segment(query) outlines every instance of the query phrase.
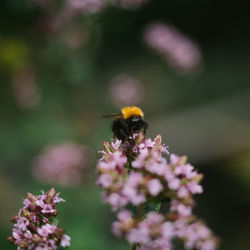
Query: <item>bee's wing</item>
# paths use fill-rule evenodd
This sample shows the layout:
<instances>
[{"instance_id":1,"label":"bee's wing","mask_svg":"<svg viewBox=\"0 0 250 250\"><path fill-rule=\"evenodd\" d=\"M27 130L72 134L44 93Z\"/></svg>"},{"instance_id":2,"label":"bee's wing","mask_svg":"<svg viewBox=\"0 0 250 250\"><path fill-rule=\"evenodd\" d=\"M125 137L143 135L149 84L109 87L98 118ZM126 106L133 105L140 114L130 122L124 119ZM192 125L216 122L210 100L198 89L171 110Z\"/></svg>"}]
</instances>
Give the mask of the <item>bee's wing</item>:
<instances>
[{"instance_id":1,"label":"bee's wing","mask_svg":"<svg viewBox=\"0 0 250 250\"><path fill-rule=\"evenodd\" d=\"M107 114L109 115L104 115L101 117L106 118L117 117L121 117L121 114Z\"/></svg>"}]
</instances>

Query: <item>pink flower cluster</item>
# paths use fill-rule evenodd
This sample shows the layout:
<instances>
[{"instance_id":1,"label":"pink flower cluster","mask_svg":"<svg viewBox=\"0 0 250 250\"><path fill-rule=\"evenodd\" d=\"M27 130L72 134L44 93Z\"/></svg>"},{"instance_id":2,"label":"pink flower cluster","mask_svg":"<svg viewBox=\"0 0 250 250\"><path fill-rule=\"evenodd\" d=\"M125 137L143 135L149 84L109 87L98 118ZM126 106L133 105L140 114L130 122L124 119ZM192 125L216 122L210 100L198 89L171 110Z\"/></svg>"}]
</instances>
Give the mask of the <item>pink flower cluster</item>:
<instances>
[{"instance_id":1,"label":"pink flower cluster","mask_svg":"<svg viewBox=\"0 0 250 250\"><path fill-rule=\"evenodd\" d=\"M22 249L49 250L56 249L60 246L64 248L70 246L70 237L66 235L63 229L56 226L56 217L58 212L56 209L56 205L60 202L66 201L59 197L59 193L56 193L55 189L53 188L46 193L42 191L42 195L36 196L28 192L24 201L24 207L18 211L18 215L12 218L14 225L11 236L6 239L18 247L18 249Z\"/></svg>"},{"instance_id":2,"label":"pink flower cluster","mask_svg":"<svg viewBox=\"0 0 250 250\"><path fill-rule=\"evenodd\" d=\"M135 134L128 142L123 143L118 140L114 140L110 143L106 142L104 144L103 156L99 161L97 167L99 176L98 181L99 186L104 187L103 198L104 202L109 203L114 211L122 209L118 214L118 220L113 225L113 232L117 235L123 236L132 244L140 245L140 249L171 249L172 245L171 243L174 238L178 238L183 240L187 249L196 248L202 250L215 250L217 242L209 229L192 215L192 209L194 205L193 195L202 193L202 187L200 184L202 177L187 161L185 156L181 157L171 154L168 162L164 155L169 155L166 145L162 144L160 135L157 135L153 141L141 134ZM147 208L152 202L163 203L167 204L168 208L165 215L154 212L146 213ZM136 215L127 210L125 210L132 207L136 207L138 211ZM208 234L199 235L201 227L204 232L206 227Z\"/></svg>"},{"instance_id":3,"label":"pink flower cluster","mask_svg":"<svg viewBox=\"0 0 250 250\"><path fill-rule=\"evenodd\" d=\"M121 74L114 77L111 82L110 89L111 96L113 101L118 107L125 106L133 104L137 104L142 100L144 93L144 87L140 80L134 77L125 74Z\"/></svg>"},{"instance_id":4,"label":"pink flower cluster","mask_svg":"<svg viewBox=\"0 0 250 250\"><path fill-rule=\"evenodd\" d=\"M35 69L31 66L25 66L15 73L12 82L12 86L14 95L19 106L24 109L30 109L37 105L39 103L40 99L40 95L37 86Z\"/></svg>"},{"instance_id":5,"label":"pink flower cluster","mask_svg":"<svg viewBox=\"0 0 250 250\"><path fill-rule=\"evenodd\" d=\"M122 210L117 214L118 221L115 221L112 226L113 232L117 236L126 238L130 244L140 246L140 250L157 250L161 249L168 250L173 249L173 240L178 239L182 240L186 249L212 250L216 249L218 240L214 237L211 231L202 221L198 220L194 217L184 217L180 219L176 219L176 214L169 214L164 216L155 212L150 212L142 219L135 218L129 210Z\"/></svg>"},{"instance_id":6,"label":"pink flower cluster","mask_svg":"<svg viewBox=\"0 0 250 250\"><path fill-rule=\"evenodd\" d=\"M182 72L191 72L195 70L200 66L201 62L201 53L197 45L192 41L173 26L168 24L160 23L155 23L148 26L145 31L144 37L146 44L157 52L161 55L166 59L168 63L178 70Z\"/></svg>"},{"instance_id":7,"label":"pink flower cluster","mask_svg":"<svg viewBox=\"0 0 250 250\"><path fill-rule=\"evenodd\" d=\"M82 177L82 171L88 163L90 159L90 153L89 149L85 146L81 146L70 142L65 142L65 143L53 146L47 147L44 151L36 160L34 164L33 171L34 174L38 179L48 181L46 182L55 183L67 186L80 184Z\"/></svg>"},{"instance_id":8,"label":"pink flower cluster","mask_svg":"<svg viewBox=\"0 0 250 250\"><path fill-rule=\"evenodd\" d=\"M66 5L65 5L67 10L70 15L74 16L78 14L93 14L99 12L104 8L106 4L106 0L68 0L67 2L66 0Z\"/></svg>"}]
</instances>

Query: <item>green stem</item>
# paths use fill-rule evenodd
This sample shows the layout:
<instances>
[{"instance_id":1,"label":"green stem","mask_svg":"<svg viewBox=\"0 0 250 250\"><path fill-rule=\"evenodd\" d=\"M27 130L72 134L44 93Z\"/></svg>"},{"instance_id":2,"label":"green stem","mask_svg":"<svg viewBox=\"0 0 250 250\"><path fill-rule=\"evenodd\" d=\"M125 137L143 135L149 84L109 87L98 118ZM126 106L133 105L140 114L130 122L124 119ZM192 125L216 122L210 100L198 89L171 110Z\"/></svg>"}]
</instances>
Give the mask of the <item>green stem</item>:
<instances>
[{"instance_id":1,"label":"green stem","mask_svg":"<svg viewBox=\"0 0 250 250\"><path fill-rule=\"evenodd\" d=\"M139 244L135 244L135 242L132 246L132 249L130 250L136 250L138 245Z\"/></svg>"},{"instance_id":2,"label":"green stem","mask_svg":"<svg viewBox=\"0 0 250 250\"><path fill-rule=\"evenodd\" d=\"M139 206L137 210L137 215L138 219L142 219L143 218L144 208L144 204L143 204Z\"/></svg>"},{"instance_id":3,"label":"green stem","mask_svg":"<svg viewBox=\"0 0 250 250\"><path fill-rule=\"evenodd\" d=\"M142 219L143 218L144 208L144 204L140 205L137 209L137 217L138 219ZM140 245L136 243L135 242L132 246L131 250L137 250L137 249Z\"/></svg>"}]
</instances>

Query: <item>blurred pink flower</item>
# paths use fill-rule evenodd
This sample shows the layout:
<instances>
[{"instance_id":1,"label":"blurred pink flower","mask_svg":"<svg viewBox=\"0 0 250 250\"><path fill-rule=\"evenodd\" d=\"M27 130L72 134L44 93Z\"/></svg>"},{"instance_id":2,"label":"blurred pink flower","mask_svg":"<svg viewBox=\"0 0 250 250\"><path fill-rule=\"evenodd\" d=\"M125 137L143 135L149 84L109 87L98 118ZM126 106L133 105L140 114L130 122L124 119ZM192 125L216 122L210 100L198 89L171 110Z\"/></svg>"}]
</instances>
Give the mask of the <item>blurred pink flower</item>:
<instances>
[{"instance_id":1,"label":"blurred pink flower","mask_svg":"<svg viewBox=\"0 0 250 250\"><path fill-rule=\"evenodd\" d=\"M145 31L144 37L146 44L160 54L166 59L168 63L181 72L191 72L195 70L200 66L202 57L200 50L195 42L191 40L186 36L180 32L177 28L169 24L159 23L153 23L148 26Z\"/></svg>"},{"instance_id":2,"label":"blurred pink flower","mask_svg":"<svg viewBox=\"0 0 250 250\"><path fill-rule=\"evenodd\" d=\"M107 0L66 0L62 5L62 6L58 11L58 12L53 19L55 20L51 23L51 28L54 30L59 30L59 29L64 27L65 24L70 22L74 20L76 18L81 15L95 14L100 12L101 11L105 8L107 4Z\"/></svg>"},{"instance_id":3,"label":"blurred pink flower","mask_svg":"<svg viewBox=\"0 0 250 250\"><path fill-rule=\"evenodd\" d=\"M15 73L13 77L12 84L13 92L19 106L25 109L29 109L37 105L40 99L40 95L39 95L36 83L36 74L34 68L31 66L27 66L23 68L22 68L17 72Z\"/></svg>"},{"instance_id":4,"label":"blurred pink flower","mask_svg":"<svg viewBox=\"0 0 250 250\"><path fill-rule=\"evenodd\" d=\"M137 104L141 102L143 98L144 94L144 87L140 80L134 77L125 74L121 74L114 77L111 81L110 88L110 92L113 102L119 107L133 104Z\"/></svg>"},{"instance_id":5,"label":"blurred pink flower","mask_svg":"<svg viewBox=\"0 0 250 250\"><path fill-rule=\"evenodd\" d=\"M82 170L87 167L90 161L91 157L91 153L90 149L86 146L80 145L75 144L71 142L67 142L62 144L47 147L44 151L35 161L33 168L33 173L38 179L46 181L51 183L55 183L68 186L73 185L79 185L82 179Z\"/></svg>"}]
</instances>

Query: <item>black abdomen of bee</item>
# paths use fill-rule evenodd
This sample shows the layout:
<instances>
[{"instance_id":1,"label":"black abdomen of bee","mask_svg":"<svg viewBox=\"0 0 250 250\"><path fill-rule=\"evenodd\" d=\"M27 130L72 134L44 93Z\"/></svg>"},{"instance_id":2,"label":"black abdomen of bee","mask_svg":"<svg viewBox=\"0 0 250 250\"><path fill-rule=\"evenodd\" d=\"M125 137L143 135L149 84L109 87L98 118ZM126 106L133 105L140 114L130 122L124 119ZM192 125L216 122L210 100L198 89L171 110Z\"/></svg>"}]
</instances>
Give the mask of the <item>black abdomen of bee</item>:
<instances>
[{"instance_id":1,"label":"black abdomen of bee","mask_svg":"<svg viewBox=\"0 0 250 250\"><path fill-rule=\"evenodd\" d=\"M145 134L148 127L148 124L139 116L132 116L127 119L119 118L114 121L112 127L112 129L114 136L120 140L124 141L128 140L130 136L131 136L135 133L142 132Z\"/></svg>"}]
</instances>

